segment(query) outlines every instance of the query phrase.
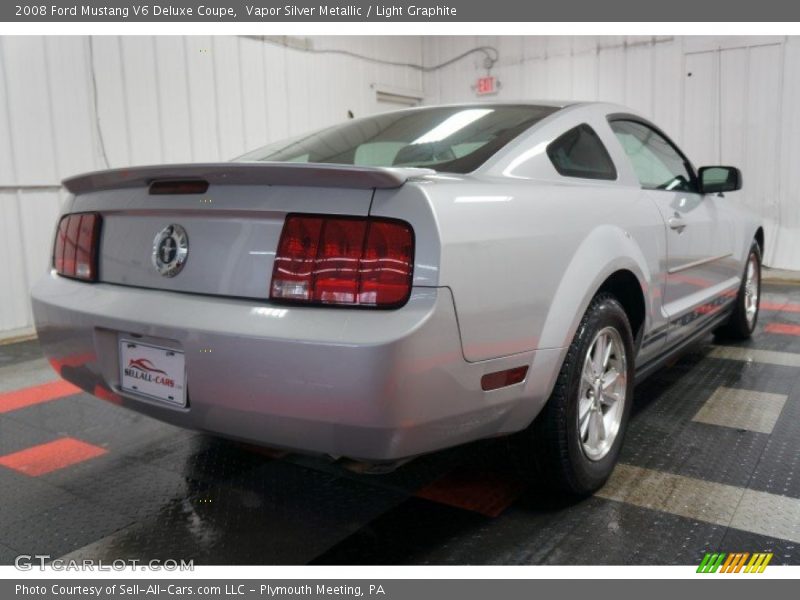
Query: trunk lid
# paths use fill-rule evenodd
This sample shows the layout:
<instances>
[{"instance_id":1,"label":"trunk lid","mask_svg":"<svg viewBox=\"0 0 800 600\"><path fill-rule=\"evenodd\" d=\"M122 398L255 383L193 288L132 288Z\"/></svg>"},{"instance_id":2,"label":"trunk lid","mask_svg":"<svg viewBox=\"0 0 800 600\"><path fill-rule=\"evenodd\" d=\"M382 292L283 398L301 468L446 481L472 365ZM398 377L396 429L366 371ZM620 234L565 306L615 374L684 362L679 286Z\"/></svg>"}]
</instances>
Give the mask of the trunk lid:
<instances>
[{"instance_id":1,"label":"trunk lid","mask_svg":"<svg viewBox=\"0 0 800 600\"><path fill-rule=\"evenodd\" d=\"M180 292L264 299L268 297L274 257L286 215L291 212L366 216L369 212L374 190L401 187L408 178L426 173L418 169L392 169L282 163L222 163L191 165L171 165L114 170L87 174L65 180L64 184L74 195L71 212L97 211L103 219L99 253L99 281L108 283ZM185 230L189 248L181 271L175 276L164 276L153 262L160 232L175 224ZM175 186L175 190L198 189L197 193L150 193L155 182L199 182L207 182L209 186Z\"/></svg>"}]
</instances>

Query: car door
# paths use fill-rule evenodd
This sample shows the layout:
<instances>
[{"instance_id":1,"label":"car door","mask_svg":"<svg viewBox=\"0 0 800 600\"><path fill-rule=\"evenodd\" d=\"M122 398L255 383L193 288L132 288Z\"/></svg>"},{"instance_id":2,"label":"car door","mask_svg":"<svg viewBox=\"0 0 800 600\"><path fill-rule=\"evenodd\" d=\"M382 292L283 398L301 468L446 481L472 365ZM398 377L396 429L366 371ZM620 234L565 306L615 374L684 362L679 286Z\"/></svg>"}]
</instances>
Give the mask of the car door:
<instances>
[{"instance_id":1,"label":"car door","mask_svg":"<svg viewBox=\"0 0 800 600\"><path fill-rule=\"evenodd\" d=\"M735 275L731 233L725 229L731 225L719 203L725 201L715 195L699 194L696 175L691 164L681 152L664 134L647 122L631 118L617 118L610 121L611 127L627 155L647 197L656 205L664 221L667 253L661 269L664 275L662 307L670 323L670 333L681 338L704 324L716 311Z\"/></svg>"}]
</instances>

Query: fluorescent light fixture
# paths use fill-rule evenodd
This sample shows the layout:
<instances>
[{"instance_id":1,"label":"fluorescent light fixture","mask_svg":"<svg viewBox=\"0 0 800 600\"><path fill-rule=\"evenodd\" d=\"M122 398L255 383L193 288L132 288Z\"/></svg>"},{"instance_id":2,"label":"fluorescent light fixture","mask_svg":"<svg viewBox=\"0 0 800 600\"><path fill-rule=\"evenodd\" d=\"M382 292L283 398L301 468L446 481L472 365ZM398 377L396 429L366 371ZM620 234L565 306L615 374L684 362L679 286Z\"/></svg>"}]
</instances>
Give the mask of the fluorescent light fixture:
<instances>
[{"instance_id":1,"label":"fluorescent light fixture","mask_svg":"<svg viewBox=\"0 0 800 600\"><path fill-rule=\"evenodd\" d=\"M428 132L415 140L412 144L422 144L436 142L443 140L451 135L490 113L494 112L494 109L467 109L454 114Z\"/></svg>"}]
</instances>

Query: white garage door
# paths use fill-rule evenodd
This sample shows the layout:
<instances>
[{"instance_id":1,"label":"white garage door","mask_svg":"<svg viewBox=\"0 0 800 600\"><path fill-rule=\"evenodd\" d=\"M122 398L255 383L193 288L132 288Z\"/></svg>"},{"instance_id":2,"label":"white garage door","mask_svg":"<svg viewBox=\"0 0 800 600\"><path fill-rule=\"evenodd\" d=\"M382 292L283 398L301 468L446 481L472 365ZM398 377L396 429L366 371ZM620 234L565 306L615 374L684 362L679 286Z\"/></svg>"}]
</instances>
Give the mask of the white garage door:
<instances>
[{"instance_id":1,"label":"white garage door","mask_svg":"<svg viewBox=\"0 0 800 600\"><path fill-rule=\"evenodd\" d=\"M780 119L782 84L782 46L777 44L750 47L732 48L685 55L683 141L686 150L696 166L708 164L728 164L742 168L744 183L744 198L748 205L764 217L767 237L767 261L769 265L780 217L779 161Z\"/></svg>"}]
</instances>

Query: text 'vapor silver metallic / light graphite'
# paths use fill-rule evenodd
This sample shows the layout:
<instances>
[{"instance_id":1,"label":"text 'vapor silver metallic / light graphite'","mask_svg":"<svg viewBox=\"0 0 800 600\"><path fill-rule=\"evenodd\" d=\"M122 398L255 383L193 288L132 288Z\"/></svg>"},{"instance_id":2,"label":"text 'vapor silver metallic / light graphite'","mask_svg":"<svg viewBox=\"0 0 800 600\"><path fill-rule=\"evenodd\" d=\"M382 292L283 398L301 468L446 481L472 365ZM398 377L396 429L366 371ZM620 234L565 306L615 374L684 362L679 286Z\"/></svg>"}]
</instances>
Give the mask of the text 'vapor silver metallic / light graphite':
<instances>
[{"instance_id":1,"label":"text 'vapor silver metallic / light graphite'","mask_svg":"<svg viewBox=\"0 0 800 600\"><path fill-rule=\"evenodd\" d=\"M636 382L707 331L745 339L753 332L758 314L763 228L742 203L742 173L730 166L696 168L659 128L627 108L603 103L560 104L543 102L423 107L362 118L264 147L228 163L151 166L89 173L65 180L70 195L55 236L52 268L33 289L33 309L42 348L62 377L99 397L174 424L261 444L386 464L482 438L508 434L521 472L568 493L586 494L602 485L618 459Z\"/></svg>"}]
</instances>

